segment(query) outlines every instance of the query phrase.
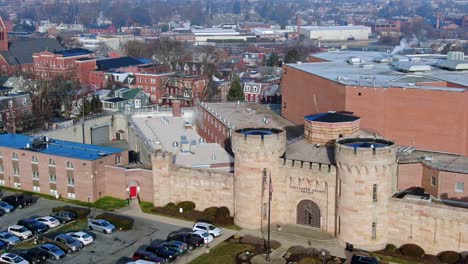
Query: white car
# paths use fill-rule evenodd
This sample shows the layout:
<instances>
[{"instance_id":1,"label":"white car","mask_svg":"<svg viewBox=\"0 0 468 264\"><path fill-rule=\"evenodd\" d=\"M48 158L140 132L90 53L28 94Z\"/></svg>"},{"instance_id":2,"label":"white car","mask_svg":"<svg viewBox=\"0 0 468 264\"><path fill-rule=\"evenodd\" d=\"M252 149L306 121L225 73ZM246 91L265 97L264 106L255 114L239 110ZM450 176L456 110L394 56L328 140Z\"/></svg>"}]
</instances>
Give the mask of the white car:
<instances>
[{"instance_id":1,"label":"white car","mask_svg":"<svg viewBox=\"0 0 468 264\"><path fill-rule=\"evenodd\" d=\"M54 228L60 225L60 222L57 218L49 216L44 216L42 217L36 218L36 220L43 223L49 227L50 228Z\"/></svg>"},{"instance_id":2,"label":"white car","mask_svg":"<svg viewBox=\"0 0 468 264\"><path fill-rule=\"evenodd\" d=\"M222 230L212 224L203 222L196 222L193 227L193 231L197 231L200 230L206 232L215 237L218 237L222 235Z\"/></svg>"},{"instance_id":3,"label":"white car","mask_svg":"<svg viewBox=\"0 0 468 264\"><path fill-rule=\"evenodd\" d=\"M80 232L75 232L67 233L67 235L69 235L77 240L83 244L83 246L85 246L93 242L94 240L94 238L92 236L85 232L79 231Z\"/></svg>"},{"instance_id":4,"label":"white car","mask_svg":"<svg viewBox=\"0 0 468 264\"><path fill-rule=\"evenodd\" d=\"M144 260L137 260L135 261L128 262L125 264L154 264L155 262L148 261Z\"/></svg>"},{"instance_id":5,"label":"white car","mask_svg":"<svg viewBox=\"0 0 468 264\"><path fill-rule=\"evenodd\" d=\"M213 236L208 233L208 232L200 230L196 230L198 231L193 231L192 234L197 235L204 239L204 242L205 244L210 243L213 241Z\"/></svg>"},{"instance_id":6,"label":"white car","mask_svg":"<svg viewBox=\"0 0 468 264\"><path fill-rule=\"evenodd\" d=\"M12 225L14 226L9 226L7 231L12 234L18 237L22 240L28 239L29 238L33 236L33 233L25 227L20 225Z\"/></svg>"},{"instance_id":7,"label":"white car","mask_svg":"<svg viewBox=\"0 0 468 264\"><path fill-rule=\"evenodd\" d=\"M29 264L29 262L28 261L23 259L21 256L11 253L5 253L0 256L0 263L17 264Z\"/></svg>"}]
</instances>

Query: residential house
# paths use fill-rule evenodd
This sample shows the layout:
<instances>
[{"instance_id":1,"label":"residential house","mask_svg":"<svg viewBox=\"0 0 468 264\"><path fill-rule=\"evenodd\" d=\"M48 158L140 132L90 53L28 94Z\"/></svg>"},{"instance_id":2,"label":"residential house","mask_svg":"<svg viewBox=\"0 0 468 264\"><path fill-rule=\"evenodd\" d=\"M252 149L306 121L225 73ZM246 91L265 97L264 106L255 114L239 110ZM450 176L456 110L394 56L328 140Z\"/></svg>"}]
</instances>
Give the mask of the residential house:
<instances>
[{"instance_id":1,"label":"residential house","mask_svg":"<svg viewBox=\"0 0 468 264\"><path fill-rule=\"evenodd\" d=\"M127 111L134 111L135 109L139 109L149 105L150 103L148 95L143 92L140 88L133 89L126 87L123 88L117 88L113 90L109 93L108 97L103 100L103 110L108 111L116 111L120 112Z\"/></svg>"}]
</instances>

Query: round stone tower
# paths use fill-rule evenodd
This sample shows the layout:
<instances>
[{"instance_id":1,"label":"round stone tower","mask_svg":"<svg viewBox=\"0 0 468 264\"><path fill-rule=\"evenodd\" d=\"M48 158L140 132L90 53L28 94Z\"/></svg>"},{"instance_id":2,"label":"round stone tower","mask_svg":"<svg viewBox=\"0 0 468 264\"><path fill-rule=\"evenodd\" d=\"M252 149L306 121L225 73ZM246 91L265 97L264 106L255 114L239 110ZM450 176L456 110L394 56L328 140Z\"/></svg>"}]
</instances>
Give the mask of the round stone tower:
<instances>
[{"instance_id":1,"label":"round stone tower","mask_svg":"<svg viewBox=\"0 0 468 264\"><path fill-rule=\"evenodd\" d=\"M388 225L386 211L388 200L395 190L397 165L396 158L396 147L394 142L385 139L363 138L348 138L337 141L335 145L335 155L337 168L337 237L339 242L344 246L347 242L353 244L355 248L367 250L376 250L384 248L387 243L387 230Z\"/></svg>"},{"instance_id":2,"label":"round stone tower","mask_svg":"<svg viewBox=\"0 0 468 264\"><path fill-rule=\"evenodd\" d=\"M235 170L234 189L235 211L234 220L236 224L243 228L252 229L260 228L265 215L264 206L268 198L268 180L272 169L278 162L278 158L284 154L286 146L286 134L283 130L271 128L247 128L236 130L232 136L232 148L235 158Z\"/></svg>"}]
</instances>

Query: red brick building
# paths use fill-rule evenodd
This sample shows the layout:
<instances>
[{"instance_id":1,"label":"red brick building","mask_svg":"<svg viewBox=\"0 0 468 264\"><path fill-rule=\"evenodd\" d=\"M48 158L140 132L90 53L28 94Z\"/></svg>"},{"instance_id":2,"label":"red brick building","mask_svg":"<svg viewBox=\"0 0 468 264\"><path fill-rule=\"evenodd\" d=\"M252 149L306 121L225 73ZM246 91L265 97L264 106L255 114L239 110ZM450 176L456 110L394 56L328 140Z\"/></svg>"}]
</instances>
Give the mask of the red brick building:
<instances>
[{"instance_id":1,"label":"red brick building","mask_svg":"<svg viewBox=\"0 0 468 264\"><path fill-rule=\"evenodd\" d=\"M168 78L162 89L161 95L162 103L163 104L171 105L173 100L180 100L182 106L194 106L203 96L204 91L209 81L208 77L202 76L192 76L176 75Z\"/></svg>"},{"instance_id":2,"label":"red brick building","mask_svg":"<svg viewBox=\"0 0 468 264\"><path fill-rule=\"evenodd\" d=\"M89 82L89 74L96 66L94 56L92 52L81 48L76 48L67 50L50 52L51 51L45 51L38 53L33 53L33 67L34 75L39 79L51 79L59 76L71 78L76 77L81 83L86 84Z\"/></svg>"},{"instance_id":3,"label":"red brick building","mask_svg":"<svg viewBox=\"0 0 468 264\"><path fill-rule=\"evenodd\" d=\"M303 124L303 117L307 115L327 111L349 111L361 117L361 128L376 132L394 140L399 144L429 150L440 151L468 155L468 74L432 67L430 72L405 72L385 63L373 63L373 58L382 54L367 52L330 52L315 55L317 63L289 64L284 66L282 91L283 101L282 112L285 117L296 124ZM367 66L352 65L344 61L351 56L361 57ZM430 57L426 56L416 64L429 63ZM412 61L408 61L407 65L412 65Z\"/></svg>"},{"instance_id":4,"label":"red brick building","mask_svg":"<svg viewBox=\"0 0 468 264\"><path fill-rule=\"evenodd\" d=\"M116 34L117 32L117 30L115 26L113 25L102 25L104 26L93 25L88 28L88 33L91 34L99 35L102 34Z\"/></svg>"}]
</instances>

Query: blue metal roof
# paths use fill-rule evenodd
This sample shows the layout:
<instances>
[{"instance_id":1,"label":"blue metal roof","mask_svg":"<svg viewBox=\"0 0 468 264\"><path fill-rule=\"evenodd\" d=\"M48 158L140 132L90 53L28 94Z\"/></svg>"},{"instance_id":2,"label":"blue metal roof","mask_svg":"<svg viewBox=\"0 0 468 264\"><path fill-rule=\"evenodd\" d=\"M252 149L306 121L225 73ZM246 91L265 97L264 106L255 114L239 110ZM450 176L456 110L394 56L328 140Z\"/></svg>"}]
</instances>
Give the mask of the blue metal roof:
<instances>
[{"instance_id":1,"label":"blue metal roof","mask_svg":"<svg viewBox=\"0 0 468 264\"><path fill-rule=\"evenodd\" d=\"M64 57L70 57L74 56L87 55L92 54L92 52L86 49L80 48L71 48L73 49L69 49L60 51L56 51L53 53L58 54L64 55L62 56Z\"/></svg>"},{"instance_id":2,"label":"blue metal roof","mask_svg":"<svg viewBox=\"0 0 468 264\"><path fill-rule=\"evenodd\" d=\"M84 160L96 160L105 156L124 151L122 149L105 147L94 145L51 139L51 142L47 144L47 147L36 149L27 149L29 151L52 155ZM26 150L26 144L31 144L35 137L18 134L6 133L0 135L0 147Z\"/></svg>"}]
</instances>

